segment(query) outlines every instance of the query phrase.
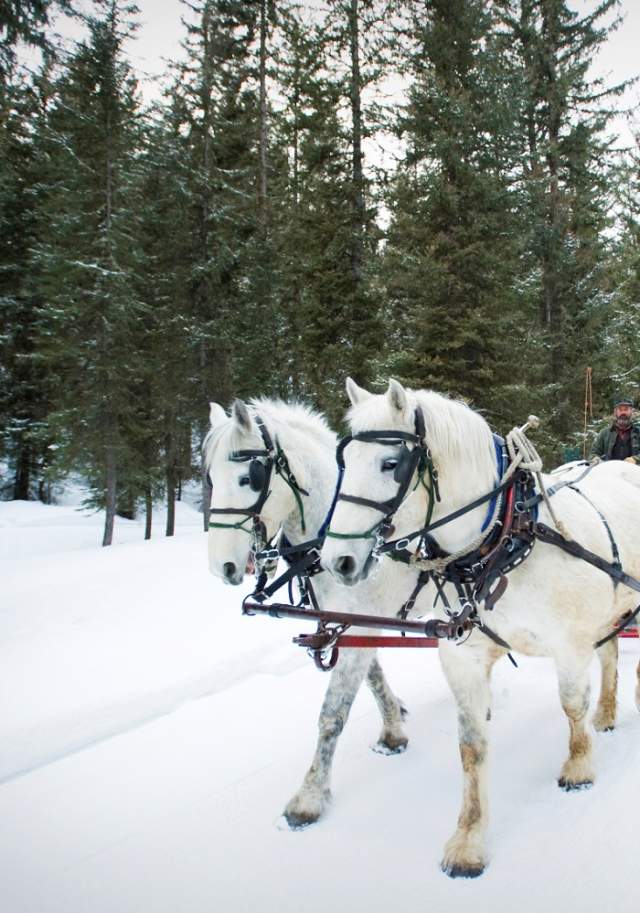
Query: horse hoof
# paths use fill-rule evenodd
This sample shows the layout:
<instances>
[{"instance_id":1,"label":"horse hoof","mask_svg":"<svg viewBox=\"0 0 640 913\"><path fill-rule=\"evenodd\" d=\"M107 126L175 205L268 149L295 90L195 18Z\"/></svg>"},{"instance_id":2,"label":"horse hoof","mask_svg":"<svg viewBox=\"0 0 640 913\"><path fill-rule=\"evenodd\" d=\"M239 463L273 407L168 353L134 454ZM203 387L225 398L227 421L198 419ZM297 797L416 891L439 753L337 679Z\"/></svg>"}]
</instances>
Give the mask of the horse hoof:
<instances>
[{"instance_id":1,"label":"horse hoof","mask_svg":"<svg viewBox=\"0 0 640 913\"><path fill-rule=\"evenodd\" d=\"M442 871L451 878L476 878L483 874L485 866L480 864L474 865L463 865L453 864L445 865L444 862L441 866Z\"/></svg>"},{"instance_id":2,"label":"horse hoof","mask_svg":"<svg viewBox=\"0 0 640 913\"><path fill-rule=\"evenodd\" d=\"M318 821L318 817L307 816L303 815L288 813L283 813L276 823L278 830L285 831L292 831L296 832L305 830L314 824Z\"/></svg>"},{"instance_id":3,"label":"horse hoof","mask_svg":"<svg viewBox=\"0 0 640 913\"><path fill-rule=\"evenodd\" d=\"M372 751L379 754L387 756L396 755L405 752L408 744L408 738L403 739L381 740L371 746Z\"/></svg>"},{"instance_id":4,"label":"horse hoof","mask_svg":"<svg viewBox=\"0 0 640 913\"><path fill-rule=\"evenodd\" d=\"M606 720L595 717L593 720L593 725L594 729L598 732L609 732L614 731L615 727L615 720Z\"/></svg>"},{"instance_id":5,"label":"horse hoof","mask_svg":"<svg viewBox=\"0 0 640 913\"><path fill-rule=\"evenodd\" d=\"M593 780L571 781L563 777L558 780L558 786L564 791L568 792L586 790L593 786Z\"/></svg>"}]
</instances>

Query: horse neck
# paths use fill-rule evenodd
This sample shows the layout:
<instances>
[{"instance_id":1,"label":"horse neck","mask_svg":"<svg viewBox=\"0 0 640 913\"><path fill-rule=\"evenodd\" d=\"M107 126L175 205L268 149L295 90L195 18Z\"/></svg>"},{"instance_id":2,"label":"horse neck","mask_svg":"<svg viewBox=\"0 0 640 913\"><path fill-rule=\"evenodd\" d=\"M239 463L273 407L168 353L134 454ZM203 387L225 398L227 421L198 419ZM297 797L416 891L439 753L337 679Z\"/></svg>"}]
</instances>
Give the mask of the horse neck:
<instances>
[{"instance_id":1,"label":"horse neck","mask_svg":"<svg viewBox=\"0 0 640 913\"><path fill-rule=\"evenodd\" d=\"M492 436L488 426L477 425L481 418L473 413L466 417L476 425L469 439L465 441L464 426L461 427L460 444L452 449L445 457L434 452L433 456L438 469L438 481L441 500L435 503L432 518L432 523L464 506L490 491L495 486L498 476L497 462ZM461 549L481 535L482 526L487 516L488 503L484 503L472 511L434 531L434 538L444 550L451 553Z\"/></svg>"},{"instance_id":2,"label":"horse neck","mask_svg":"<svg viewBox=\"0 0 640 913\"><path fill-rule=\"evenodd\" d=\"M297 441L285 428L283 434L278 435L279 443L291 463L291 454L296 454L297 462L302 465L302 471L298 472L292 467L299 484L308 492L308 496L300 495L304 513L305 531L302 530L302 520L299 507L295 499L291 511L282 521L283 534L294 545L316 537L330 507L337 479L337 471L335 461L335 445L330 446L310 435L305 436L303 431L296 435Z\"/></svg>"}]
</instances>

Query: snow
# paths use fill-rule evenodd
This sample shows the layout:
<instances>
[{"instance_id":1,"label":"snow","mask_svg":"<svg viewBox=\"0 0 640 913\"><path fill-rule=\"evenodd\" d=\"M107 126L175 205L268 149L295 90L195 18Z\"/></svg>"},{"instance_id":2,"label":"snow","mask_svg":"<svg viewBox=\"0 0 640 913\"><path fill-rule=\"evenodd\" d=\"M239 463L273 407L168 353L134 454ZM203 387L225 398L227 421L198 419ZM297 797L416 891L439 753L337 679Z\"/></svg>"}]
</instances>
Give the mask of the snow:
<instances>
[{"instance_id":1,"label":"snow","mask_svg":"<svg viewBox=\"0 0 640 913\"><path fill-rule=\"evenodd\" d=\"M327 680L290 640L305 624L240 615L241 589L226 587L209 575L199 514L180 504L177 536L166 540L159 517L154 539L144 543L142 523L117 520L115 546L101 549L102 517L72 507L0 502L0 909L5 913L294 913L388 911L564 911L637 910L639 900L636 874L640 719L633 700L638 641L621 641L619 722L615 733L595 734L598 780L592 790L566 795L554 783L567 751L567 726L558 703L551 662L521 657L516 671L506 660L494 670L491 733L490 830L491 864L481 879L451 881L437 868L442 846L453 830L459 806L460 776L454 707L434 650L381 650L388 679L409 708L407 753L387 758L369 751L380 729L377 709L366 689L358 697L336 753L332 806L325 818L304 833L279 829L281 811L300 783L314 750L317 717Z\"/></svg>"}]
</instances>

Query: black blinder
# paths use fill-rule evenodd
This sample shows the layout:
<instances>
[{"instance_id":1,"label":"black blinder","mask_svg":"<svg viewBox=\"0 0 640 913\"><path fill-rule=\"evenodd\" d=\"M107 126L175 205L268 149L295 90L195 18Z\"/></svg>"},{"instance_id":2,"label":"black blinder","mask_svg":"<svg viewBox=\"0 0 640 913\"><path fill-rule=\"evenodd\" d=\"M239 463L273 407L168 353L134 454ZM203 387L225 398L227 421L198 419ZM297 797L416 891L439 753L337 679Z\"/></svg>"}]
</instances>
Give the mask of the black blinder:
<instances>
[{"instance_id":1,"label":"black blinder","mask_svg":"<svg viewBox=\"0 0 640 913\"><path fill-rule=\"evenodd\" d=\"M257 459L252 459L249 465L249 477L250 487L254 492L258 493L262 492L266 482L267 474L267 470L265 465Z\"/></svg>"},{"instance_id":2,"label":"black blinder","mask_svg":"<svg viewBox=\"0 0 640 913\"><path fill-rule=\"evenodd\" d=\"M407 447L403 445L396 465L394 471L394 481L400 485L404 485L408 484L413 473L414 463L412 452Z\"/></svg>"}]
</instances>

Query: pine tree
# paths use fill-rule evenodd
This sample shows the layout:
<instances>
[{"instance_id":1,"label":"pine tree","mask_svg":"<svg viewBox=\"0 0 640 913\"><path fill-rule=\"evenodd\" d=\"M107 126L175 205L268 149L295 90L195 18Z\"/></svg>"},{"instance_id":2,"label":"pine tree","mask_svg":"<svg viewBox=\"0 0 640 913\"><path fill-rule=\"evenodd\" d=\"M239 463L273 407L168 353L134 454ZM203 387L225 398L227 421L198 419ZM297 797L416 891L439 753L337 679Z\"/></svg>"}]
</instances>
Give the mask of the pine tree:
<instances>
[{"instance_id":1,"label":"pine tree","mask_svg":"<svg viewBox=\"0 0 640 913\"><path fill-rule=\"evenodd\" d=\"M17 72L4 86L0 106L0 358L0 426L5 431L0 437L0 452L6 457L13 480L6 490L14 498L48 497L44 472L47 456L45 423L48 401L48 386L37 366L37 297L30 282L30 251L38 236L34 188L38 186L42 172L36 148L39 128L49 91L48 64L40 76L31 78Z\"/></svg>"},{"instance_id":2,"label":"pine tree","mask_svg":"<svg viewBox=\"0 0 640 913\"><path fill-rule=\"evenodd\" d=\"M617 207L620 213L619 231L613 242L614 252L607 265L610 290L606 312L606 328L603 338L600 369L594 379L594 397L598 416L609 414L613 396L621 394L630 396L638 401L640 397L640 360L638 353L636 329L640 315L640 139L636 137L635 148L621 167L617 190Z\"/></svg>"},{"instance_id":3,"label":"pine tree","mask_svg":"<svg viewBox=\"0 0 640 913\"><path fill-rule=\"evenodd\" d=\"M0 10L0 90L10 73L16 69L16 46L21 43L49 51L51 47L45 30L50 21L49 16L52 9L59 8L72 13L72 3L68 0L3 0Z\"/></svg>"},{"instance_id":4,"label":"pine tree","mask_svg":"<svg viewBox=\"0 0 640 913\"><path fill-rule=\"evenodd\" d=\"M189 182L187 142L182 134L183 114L178 107L165 106L158 111L147 131L145 147L141 155L141 231L143 258L148 267L144 276L139 277L138 292L146 307L144 365L147 378L142 404L142 418L139 428L139 442L143 475L142 487L147 518L146 537L150 536L152 501L163 490L167 496L168 509L166 534L173 535L175 522L175 502L181 481L192 474L191 433L194 405L201 397L195 381L197 376L191 332L192 320L189 286L191 273L190 256Z\"/></svg>"},{"instance_id":5,"label":"pine tree","mask_svg":"<svg viewBox=\"0 0 640 913\"><path fill-rule=\"evenodd\" d=\"M510 45L517 56L525 102L520 127L523 144L523 180L529 214L527 233L532 266L531 282L537 289L538 329L542 332L538 380L554 440L568 444L581 412L584 368L596 364L601 356L598 343L606 319L609 277L605 266L611 254L609 237L611 189L615 181L611 169L614 141L605 134L614 112L610 106L626 85L607 88L600 79L589 79L589 67L617 20L609 27L601 25L602 19L619 5L618 0L602 0L590 14L582 17L563 0L522 0L515 4L504 4L510 14L504 17L513 40Z\"/></svg>"},{"instance_id":6,"label":"pine tree","mask_svg":"<svg viewBox=\"0 0 640 913\"><path fill-rule=\"evenodd\" d=\"M517 312L515 268L518 260L515 190L510 176L517 161L514 145L513 110L517 105L510 71L503 67L499 32L491 6L479 0L428 0L407 4L401 47L407 47L406 70L410 83L407 106L400 110L396 129L407 150L393 181L389 202L391 221L383 269L389 299L388 319L391 326L389 368L410 385L435 388L468 398L486 408L493 422L502 422L510 409L501 395L515 361L507 347Z\"/></svg>"},{"instance_id":7,"label":"pine tree","mask_svg":"<svg viewBox=\"0 0 640 913\"><path fill-rule=\"evenodd\" d=\"M85 17L89 35L70 58L58 84L58 96L49 111L45 152L50 167L39 218L48 226L47 237L37 247L34 259L41 299L41 368L55 378L56 410L50 421L57 434L58 453L65 465L81 465L89 480L92 504L107 508L103 544L111 544L119 490L128 486L127 474L133 462L129 443L136 427L141 374L136 348L143 331L144 308L136 293L135 273L142 273L137 229L136 150L138 143L138 108L133 77L123 55L123 44L134 30L135 6L115 0L96 0L97 14Z\"/></svg>"},{"instance_id":8,"label":"pine tree","mask_svg":"<svg viewBox=\"0 0 640 913\"><path fill-rule=\"evenodd\" d=\"M283 205L278 237L282 312L289 349L288 360L291 392L311 397L335 420L342 418L344 378L349 373L365 384L371 378L381 330L372 278L377 232L363 160L363 138L371 129L362 112L361 94L366 80L359 67L358 4L334 4L327 24L308 24L292 11L283 24L286 38L279 62L280 91L286 99L277 126L289 163L285 185L279 187Z\"/></svg>"},{"instance_id":9,"label":"pine tree","mask_svg":"<svg viewBox=\"0 0 640 913\"><path fill-rule=\"evenodd\" d=\"M170 105L182 120L181 133L185 136L184 151L187 219L185 226L187 275L185 315L191 351L185 365L190 393L189 402L175 413L166 426L167 479L169 507L168 534L170 530L171 512L181 470L178 455L187 434L186 425L192 426L195 438L202 440L208 426L207 401L229 402L236 391L235 382L237 376L232 353L247 334L246 309L247 288L246 261L247 244L257 231L258 215L257 175L259 123L256 84L248 88L252 73L252 52L259 27L259 3L236 0L183 0L188 10L185 64L179 68L170 91ZM206 488L203 480L203 501Z\"/></svg>"}]
</instances>

